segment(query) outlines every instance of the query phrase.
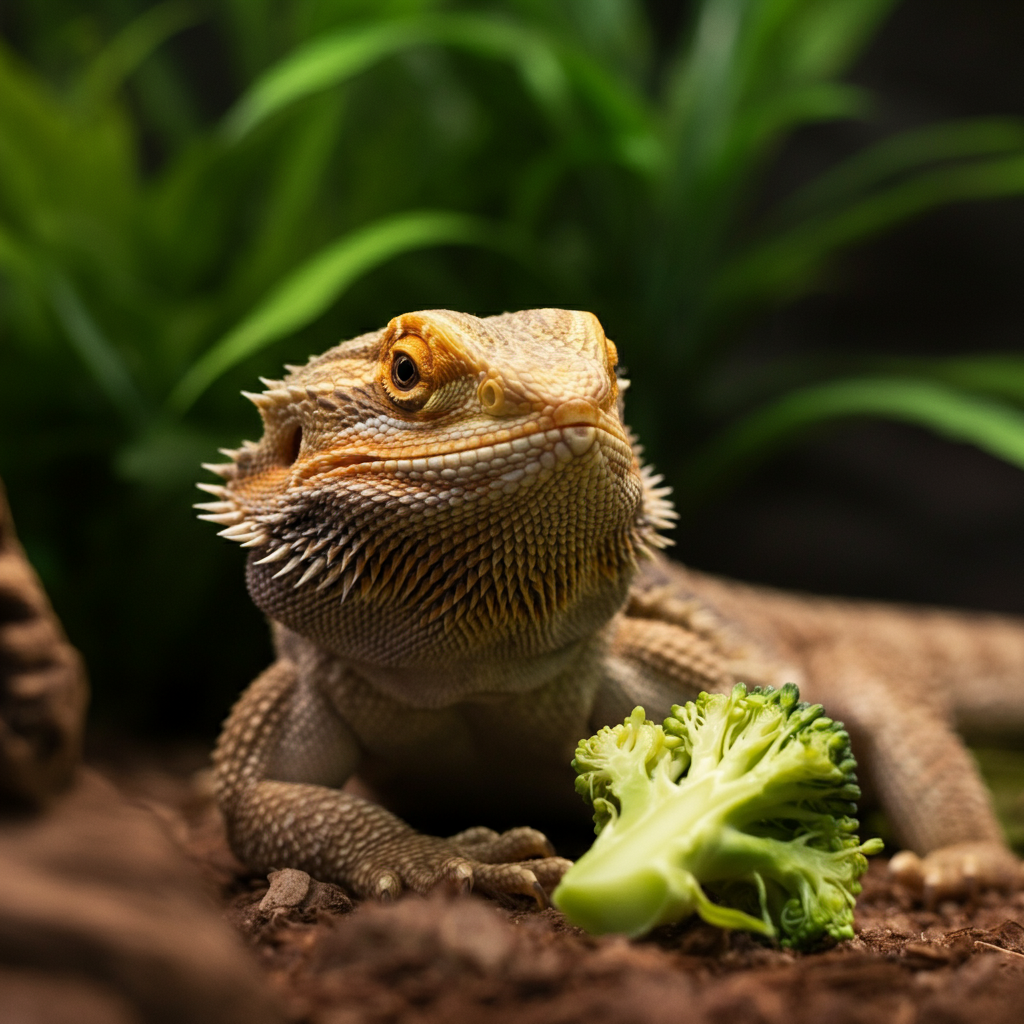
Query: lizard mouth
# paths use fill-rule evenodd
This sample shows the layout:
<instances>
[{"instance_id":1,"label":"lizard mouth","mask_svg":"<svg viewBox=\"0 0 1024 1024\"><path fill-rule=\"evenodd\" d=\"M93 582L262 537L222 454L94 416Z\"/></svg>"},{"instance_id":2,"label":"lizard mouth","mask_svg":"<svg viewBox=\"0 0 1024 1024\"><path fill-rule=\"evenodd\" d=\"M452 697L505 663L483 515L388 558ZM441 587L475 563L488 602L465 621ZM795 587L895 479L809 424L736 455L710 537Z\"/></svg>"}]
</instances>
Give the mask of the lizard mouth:
<instances>
[{"instance_id":1,"label":"lizard mouth","mask_svg":"<svg viewBox=\"0 0 1024 1024\"><path fill-rule=\"evenodd\" d=\"M560 423L546 430L539 426L527 430L506 432L470 445L443 449L417 450L386 456L368 453L332 452L315 455L300 461L300 476L304 479L321 474L367 466L380 466L399 469L412 468L438 471L474 463L486 464L491 458L540 457L546 450L559 455L583 456L600 436L615 447L630 448L620 430L609 429L610 425L598 421L596 416L575 419Z\"/></svg>"}]
</instances>

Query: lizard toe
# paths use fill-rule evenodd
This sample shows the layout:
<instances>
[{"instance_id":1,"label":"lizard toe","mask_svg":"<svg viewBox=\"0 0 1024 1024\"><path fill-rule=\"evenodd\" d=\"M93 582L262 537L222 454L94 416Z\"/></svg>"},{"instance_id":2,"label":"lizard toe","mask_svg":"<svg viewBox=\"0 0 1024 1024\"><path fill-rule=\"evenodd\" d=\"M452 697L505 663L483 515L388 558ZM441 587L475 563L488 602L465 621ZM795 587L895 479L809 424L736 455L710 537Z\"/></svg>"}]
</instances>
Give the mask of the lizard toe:
<instances>
[{"instance_id":1,"label":"lizard toe","mask_svg":"<svg viewBox=\"0 0 1024 1024\"><path fill-rule=\"evenodd\" d=\"M385 869L375 874L366 889L369 895L380 902L389 903L394 901L402 892L403 886L399 876L393 871Z\"/></svg>"},{"instance_id":2,"label":"lizard toe","mask_svg":"<svg viewBox=\"0 0 1024 1024\"><path fill-rule=\"evenodd\" d=\"M477 864L474 871L474 890L487 895L509 894L531 896L542 908L549 905L548 896L573 862L563 858L551 857L515 863Z\"/></svg>"},{"instance_id":3,"label":"lizard toe","mask_svg":"<svg viewBox=\"0 0 1024 1024\"><path fill-rule=\"evenodd\" d=\"M554 848L545 835L537 830L527 827L517 827L500 834L492 832L488 839L482 837L468 841L454 837L457 847L464 850L467 855L480 862L493 864L526 860L533 857L550 857L555 853ZM479 830L468 830L475 833Z\"/></svg>"},{"instance_id":4,"label":"lizard toe","mask_svg":"<svg viewBox=\"0 0 1024 1024\"><path fill-rule=\"evenodd\" d=\"M999 889L1009 891L1024 887L1024 864L1007 848L997 842L963 842L940 848L920 857L911 851L902 851L893 857L889 866L890 874L896 881L920 896L926 905L932 907L942 899L966 899L985 889Z\"/></svg>"},{"instance_id":5,"label":"lizard toe","mask_svg":"<svg viewBox=\"0 0 1024 1024\"><path fill-rule=\"evenodd\" d=\"M485 895L514 894L530 896L542 906L547 906L547 895L558 882L571 862L558 857L542 856L552 849L543 834L527 827L499 834L489 829L472 829L448 840L403 832L400 843L393 844L384 863L378 861L368 867L351 883L359 895L389 902L408 890L424 895L438 891L458 895L476 891Z\"/></svg>"},{"instance_id":6,"label":"lizard toe","mask_svg":"<svg viewBox=\"0 0 1024 1024\"><path fill-rule=\"evenodd\" d=\"M475 876L475 863L444 845L437 849L427 851L419 850L415 856L410 856L392 865L392 869L384 873L377 883L377 887L386 886L392 897L406 891L426 895L436 892L443 892L453 895L467 894L473 889Z\"/></svg>"},{"instance_id":7,"label":"lizard toe","mask_svg":"<svg viewBox=\"0 0 1024 1024\"><path fill-rule=\"evenodd\" d=\"M484 826L477 826L468 828L450 837L448 841L457 847L468 847L486 845L499 837L500 833L491 828Z\"/></svg>"},{"instance_id":8,"label":"lizard toe","mask_svg":"<svg viewBox=\"0 0 1024 1024\"><path fill-rule=\"evenodd\" d=\"M533 870L533 863L502 863L500 864L482 864L477 866L474 873L475 890L486 895L521 895L532 897L542 909L548 905L547 894Z\"/></svg>"},{"instance_id":9,"label":"lizard toe","mask_svg":"<svg viewBox=\"0 0 1024 1024\"><path fill-rule=\"evenodd\" d=\"M442 864L434 876L433 883L428 887L430 891L443 891L455 895L464 895L469 893L473 887L475 876L473 864L468 860L462 857L454 857Z\"/></svg>"},{"instance_id":10,"label":"lizard toe","mask_svg":"<svg viewBox=\"0 0 1024 1024\"><path fill-rule=\"evenodd\" d=\"M552 856L528 862L530 868L546 892L550 893L558 884L565 873L572 866L573 861L562 857Z\"/></svg>"}]
</instances>

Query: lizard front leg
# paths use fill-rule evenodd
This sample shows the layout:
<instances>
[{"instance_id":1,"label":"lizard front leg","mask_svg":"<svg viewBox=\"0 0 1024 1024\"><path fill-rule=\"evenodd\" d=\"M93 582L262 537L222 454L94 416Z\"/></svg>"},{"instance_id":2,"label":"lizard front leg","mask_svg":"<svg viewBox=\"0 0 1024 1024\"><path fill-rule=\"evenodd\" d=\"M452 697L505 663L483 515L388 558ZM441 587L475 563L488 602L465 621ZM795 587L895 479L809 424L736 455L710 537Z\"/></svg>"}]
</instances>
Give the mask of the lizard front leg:
<instances>
[{"instance_id":1,"label":"lizard front leg","mask_svg":"<svg viewBox=\"0 0 1024 1024\"><path fill-rule=\"evenodd\" d=\"M488 829L472 829L447 839L419 834L380 805L338 789L358 766L360 752L353 735L317 689L301 678L292 661L282 658L269 668L243 694L227 720L214 754L218 799L226 818L231 846L244 862L259 872L288 867L304 870L320 880L337 882L358 895L389 899L406 889L424 893L440 886L460 891L526 894L542 902L570 864L555 855L545 836L530 828L518 828L499 834Z\"/></svg>"},{"instance_id":2,"label":"lizard front leg","mask_svg":"<svg viewBox=\"0 0 1024 1024\"><path fill-rule=\"evenodd\" d=\"M617 724L639 704L651 719L658 720L668 715L673 704L695 699L701 690L727 693L737 681L752 685L781 685L794 679L794 674L767 658L751 658L748 652L726 651L714 637L703 635L675 621L634 617L627 614L615 619L609 650L608 677L596 698L591 719L592 728Z\"/></svg>"}]
</instances>

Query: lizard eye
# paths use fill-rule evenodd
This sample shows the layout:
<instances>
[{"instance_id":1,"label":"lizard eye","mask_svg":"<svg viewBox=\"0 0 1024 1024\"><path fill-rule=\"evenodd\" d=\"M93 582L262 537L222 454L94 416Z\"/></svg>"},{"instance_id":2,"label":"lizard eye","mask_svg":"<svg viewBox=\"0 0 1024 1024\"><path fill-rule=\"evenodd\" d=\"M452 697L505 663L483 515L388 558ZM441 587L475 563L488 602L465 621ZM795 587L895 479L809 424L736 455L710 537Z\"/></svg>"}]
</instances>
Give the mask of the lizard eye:
<instances>
[{"instance_id":1,"label":"lizard eye","mask_svg":"<svg viewBox=\"0 0 1024 1024\"><path fill-rule=\"evenodd\" d=\"M395 387L402 391L408 391L414 388L419 381L420 377L418 368L411 356L403 352L397 352L394 356L391 367L391 380Z\"/></svg>"}]
</instances>

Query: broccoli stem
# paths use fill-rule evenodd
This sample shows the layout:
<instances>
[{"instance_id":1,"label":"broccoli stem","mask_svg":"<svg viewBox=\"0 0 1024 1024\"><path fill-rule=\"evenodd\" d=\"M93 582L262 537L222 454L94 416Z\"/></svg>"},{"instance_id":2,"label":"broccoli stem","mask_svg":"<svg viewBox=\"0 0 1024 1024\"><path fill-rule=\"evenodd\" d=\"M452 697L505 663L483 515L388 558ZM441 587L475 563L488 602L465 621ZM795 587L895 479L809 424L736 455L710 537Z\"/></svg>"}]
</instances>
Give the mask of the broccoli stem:
<instances>
[{"instance_id":1,"label":"broccoli stem","mask_svg":"<svg viewBox=\"0 0 1024 1024\"><path fill-rule=\"evenodd\" d=\"M854 903L867 862L864 855L881 849L879 839L860 844L855 834L856 767L843 726L824 716L820 705L800 704L796 685L748 691L738 683L729 695L703 693L684 706L675 706L663 726L647 721L640 706L619 726L604 728L578 745L574 762L577 791L594 806L597 840L566 874L552 896L555 903L575 923L594 933L615 931L634 936L694 913L720 927L744 929L778 939L785 945L808 948L826 935L837 939L852 937Z\"/></svg>"},{"instance_id":2,"label":"broccoli stem","mask_svg":"<svg viewBox=\"0 0 1024 1024\"><path fill-rule=\"evenodd\" d=\"M754 875L762 861L747 868L745 861L751 860L742 834L724 823L729 811L751 798L751 783L742 779L724 782L709 776L680 786L657 776L647 784L659 789L659 782L671 789L667 798L628 802L616 828L602 831L589 851L580 858L557 892L557 905L586 930L597 933L617 931L633 936L695 912L708 922L725 928L742 928L773 937L776 931L765 911L764 920L710 901L696 876L709 880L745 878L757 887Z\"/></svg>"}]
</instances>

